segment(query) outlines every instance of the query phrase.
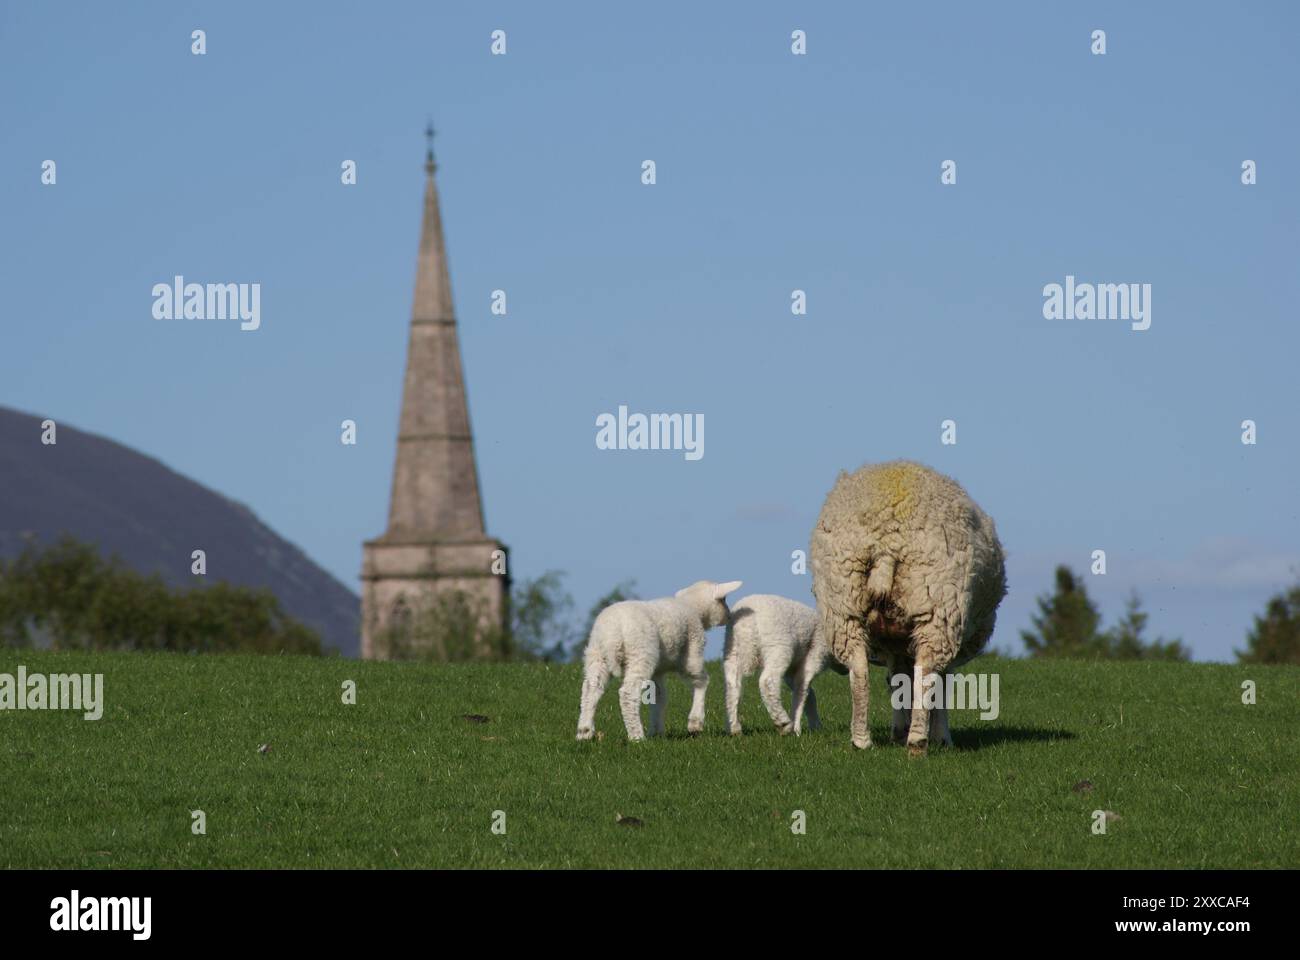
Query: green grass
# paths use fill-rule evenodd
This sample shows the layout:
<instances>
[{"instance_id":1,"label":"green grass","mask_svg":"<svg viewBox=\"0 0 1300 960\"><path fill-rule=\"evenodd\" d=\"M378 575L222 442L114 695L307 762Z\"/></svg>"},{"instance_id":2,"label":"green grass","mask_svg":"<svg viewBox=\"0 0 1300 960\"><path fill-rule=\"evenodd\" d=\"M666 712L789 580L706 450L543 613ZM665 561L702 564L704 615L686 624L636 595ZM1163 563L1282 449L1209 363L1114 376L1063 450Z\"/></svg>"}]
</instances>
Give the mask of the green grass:
<instances>
[{"instance_id":1,"label":"green grass","mask_svg":"<svg viewBox=\"0 0 1300 960\"><path fill-rule=\"evenodd\" d=\"M1296 813L1300 808L1300 668L1157 663L1032 662L981 657L966 669L1001 674L1001 717L990 722L953 712L954 748L914 761L887 740L888 705L878 673L873 679L873 751L857 752L849 745L847 681L831 673L818 679L825 729L796 738L777 736L758 699L754 677L746 682L742 737L724 736L721 676L713 673L705 735L684 736L689 687L671 678L667 738L627 745L612 686L598 712L599 742L574 742L581 672L578 667L396 664L289 657L152 654L59 654L0 649L0 671L104 673L105 715L93 723L72 712L0 712L0 866L26 867L1295 867L1300 860ZM1103 837L1090 832L1096 808L1119 814ZM793 810L806 811L807 833L798 837L789 829ZM341 704L341 683L357 681L358 705ZM191 810L206 811L207 835L191 834ZM1258 704L1242 705L1240 683L1257 682ZM506 813L505 836L490 831L497 809ZM641 827L616 823L617 814L642 820ZM1089 793L1071 789L1083 779L1095 785Z\"/></svg>"}]
</instances>

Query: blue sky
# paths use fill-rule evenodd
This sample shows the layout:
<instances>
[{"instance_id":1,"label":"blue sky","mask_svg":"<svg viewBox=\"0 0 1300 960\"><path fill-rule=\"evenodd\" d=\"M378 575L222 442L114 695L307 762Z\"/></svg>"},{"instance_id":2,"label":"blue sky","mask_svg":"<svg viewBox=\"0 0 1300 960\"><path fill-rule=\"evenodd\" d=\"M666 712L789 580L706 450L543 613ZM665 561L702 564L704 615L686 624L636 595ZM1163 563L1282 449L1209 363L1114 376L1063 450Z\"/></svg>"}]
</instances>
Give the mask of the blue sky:
<instances>
[{"instance_id":1,"label":"blue sky","mask_svg":"<svg viewBox=\"0 0 1300 960\"><path fill-rule=\"evenodd\" d=\"M563 569L580 608L626 577L658 596L703 576L810 601L810 580L789 570L839 469L897 457L916 458L958 478L995 519L1008 553L1010 589L993 643L1012 651L1057 562L1085 571L1094 548L1108 551L1108 575L1087 579L1109 622L1131 588L1146 599L1152 633L1183 637L1199 659L1228 659L1268 597L1300 575L1296 302L1300 301L1297 93L1294 4L925 4L449 4L13 4L0 7L4 148L0 155L0 263L8 307L0 353L0 402L113 437L240 501L355 589L363 542L385 526L419 223L425 117L436 122L440 190L488 528L511 546L516 577ZM262 329L241 333L237 323L153 320L150 287L178 274L200 282L260 282ZM596 450L595 417L623 403L635 411L703 413L706 456ZM1135 333L1125 321L1044 320L1042 287L1070 275L1082 281L1152 284L1152 328ZM358 446L338 443L342 419L358 421ZM790 314L791 290L807 290L808 315ZM790 54L791 30L807 31L808 55ZM940 445L940 421L957 421L957 445ZM1257 161L1258 185L1240 184L1242 160ZM489 54L492 30L506 30L507 55ZM1107 55L1090 55L1092 30L1107 31ZM345 159L358 162L357 186L338 182ZM57 161L57 186L39 183L43 160ZM496 288L508 292L508 316L488 310ZM194 28L207 31L207 55L189 53ZM1239 442L1245 418L1258 422L1258 444ZM939 184L945 159L957 161L957 185ZM657 162L656 185L639 182L644 159Z\"/></svg>"}]
</instances>

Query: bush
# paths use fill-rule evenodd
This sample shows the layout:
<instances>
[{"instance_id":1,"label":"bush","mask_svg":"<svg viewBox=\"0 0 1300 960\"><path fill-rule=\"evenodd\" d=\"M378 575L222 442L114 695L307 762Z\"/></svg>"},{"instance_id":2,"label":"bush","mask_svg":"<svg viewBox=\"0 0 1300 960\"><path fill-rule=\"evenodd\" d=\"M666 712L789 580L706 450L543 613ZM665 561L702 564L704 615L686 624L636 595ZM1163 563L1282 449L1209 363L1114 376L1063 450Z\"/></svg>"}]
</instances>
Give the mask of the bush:
<instances>
[{"instance_id":1,"label":"bush","mask_svg":"<svg viewBox=\"0 0 1300 960\"><path fill-rule=\"evenodd\" d=\"M1240 663L1281 664L1300 664L1300 583L1283 593L1269 599L1264 615L1254 617L1254 627L1247 636L1247 649L1234 651Z\"/></svg>"},{"instance_id":2,"label":"bush","mask_svg":"<svg viewBox=\"0 0 1300 960\"><path fill-rule=\"evenodd\" d=\"M144 576L124 566L116 556L103 561L94 547L66 537L42 551L30 542L13 562L0 561L0 645L19 647L41 645L57 650L168 650L192 652L322 653L318 634L283 613L276 598L267 590L233 586L224 582L186 590L172 590L156 575Z\"/></svg>"},{"instance_id":3,"label":"bush","mask_svg":"<svg viewBox=\"0 0 1300 960\"><path fill-rule=\"evenodd\" d=\"M506 631L488 624L483 605L474 603L467 594L458 591L439 594L431 603L411 613L404 623L395 624L376 636L376 655L385 659L443 662L461 662L473 660L510 660L511 645Z\"/></svg>"}]
</instances>

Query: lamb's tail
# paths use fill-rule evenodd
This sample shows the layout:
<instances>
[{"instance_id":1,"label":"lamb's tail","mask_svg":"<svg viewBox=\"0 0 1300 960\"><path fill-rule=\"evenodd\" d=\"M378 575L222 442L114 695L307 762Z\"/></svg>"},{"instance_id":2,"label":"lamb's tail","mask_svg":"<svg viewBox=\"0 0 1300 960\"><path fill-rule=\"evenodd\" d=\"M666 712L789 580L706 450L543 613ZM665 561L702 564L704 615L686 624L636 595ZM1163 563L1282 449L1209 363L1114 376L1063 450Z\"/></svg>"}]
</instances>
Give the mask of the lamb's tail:
<instances>
[{"instance_id":1,"label":"lamb's tail","mask_svg":"<svg viewBox=\"0 0 1300 960\"><path fill-rule=\"evenodd\" d=\"M605 616L603 611L593 625L584 653L584 673L621 676L623 655L622 624L617 617Z\"/></svg>"},{"instance_id":2,"label":"lamb's tail","mask_svg":"<svg viewBox=\"0 0 1300 960\"><path fill-rule=\"evenodd\" d=\"M749 634L752 630L752 620L756 615L756 611L750 603L748 598L744 598L734 606L729 607L727 620L725 624L724 647L724 656L729 655L733 650L737 641L738 630L743 636Z\"/></svg>"}]
</instances>

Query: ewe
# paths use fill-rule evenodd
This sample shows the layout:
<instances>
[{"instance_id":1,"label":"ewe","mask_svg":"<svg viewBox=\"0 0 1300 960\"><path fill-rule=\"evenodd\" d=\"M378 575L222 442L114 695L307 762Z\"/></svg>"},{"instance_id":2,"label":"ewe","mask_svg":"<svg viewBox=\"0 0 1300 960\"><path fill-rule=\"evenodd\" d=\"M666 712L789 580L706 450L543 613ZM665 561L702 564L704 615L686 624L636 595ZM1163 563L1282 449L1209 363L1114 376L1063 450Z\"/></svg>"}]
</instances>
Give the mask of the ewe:
<instances>
[{"instance_id":1,"label":"ewe","mask_svg":"<svg viewBox=\"0 0 1300 960\"><path fill-rule=\"evenodd\" d=\"M733 606L727 627L724 651L725 701L730 734L742 733L738 715L742 680L758 670L761 697L774 723L782 734L800 734L805 701L810 729L820 728L816 696L810 684L826 664L842 673L846 672L832 657L817 628L817 612L806 605L780 596L759 594L746 597ZM793 722L783 707L780 686L782 678L791 689Z\"/></svg>"},{"instance_id":2,"label":"ewe","mask_svg":"<svg viewBox=\"0 0 1300 960\"><path fill-rule=\"evenodd\" d=\"M937 675L981 652L993 632L997 607L1006 591L1004 556L993 523L956 482L924 466L905 460L865 466L852 474L841 473L826 499L812 535L810 555L821 629L830 650L849 669L852 702L851 741L859 748L871 747L868 719L868 658L875 653L887 663L890 677L899 669L912 672L911 717L906 739L911 755L924 755L928 746L929 718L925 703ZM949 743L945 721L936 715L936 737ZM894 739L902 738L903 719L895 712Z\"/></svg>"},{"instance_id":3,"label":"ewe","mask_svg":"<svg viewBox=\"0 0 1300 960\"><path fill-rule=\"evenodd\" d=\"M708 675L704 665L705 631L729 621L725 595L741 587L741 581L722 583L700 581L677 592L674 597L647 601L624 601L605 608L595 619L586 649L577 740L590 740L594 735L594 713L610 676L624 676L619 691L620 706L629 741L645 739L640 715L641 691L653 683L654 694L651 704L651 733L662 733L667 691L662 676L671 670L684 674L693 685L693 699L686 729L693 734L702 731Z\"/></svg>"}]
</instances>

